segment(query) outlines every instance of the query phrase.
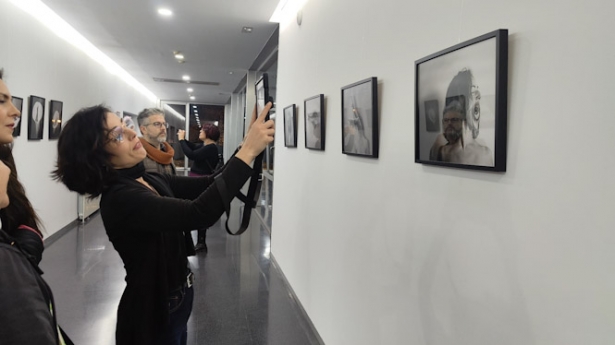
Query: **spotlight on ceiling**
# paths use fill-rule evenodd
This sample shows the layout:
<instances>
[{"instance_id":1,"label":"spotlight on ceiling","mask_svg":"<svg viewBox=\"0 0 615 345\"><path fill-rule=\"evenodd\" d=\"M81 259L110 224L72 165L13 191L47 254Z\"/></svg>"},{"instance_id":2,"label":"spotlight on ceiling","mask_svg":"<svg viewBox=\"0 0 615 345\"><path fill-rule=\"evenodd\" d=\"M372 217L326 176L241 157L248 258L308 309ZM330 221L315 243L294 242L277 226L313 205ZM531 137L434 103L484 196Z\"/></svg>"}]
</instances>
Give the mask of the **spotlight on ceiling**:
<instances>
[{"instance_id":1,"label":"spotlight on ceiling","mask_svg":"<svg viewBox=\"0 0 615 345\"><path fill-rule=\"evenodd\" d=\"M187 88L187 92L193 92L193 88Z\"/></svg>"},{"instance_id":2,"label":"spotlight on ceiling","mask_svg":"<svg viewBox=\"0 0 615 345\"><path fill-rule=\"evenodd\" d=\"M242 29L242 33L252 33L253 29L252 27L244 26Z\"/></svg>"},{"instance_id":3,"label":"spotlight on ceiling","mask_svg":"<svg viewBox=\"0 0 615 345\"><path fill-rule=\"evenodd\" d=\"M158 12L160 15L168 17L172 15L173 13L170 9L166 8L160 8L159 7Z\"/></svg>"},{"instance_id":4,"label":"spotlight on ceiling","mask_svg":"<svg viewBox=\"0 0 615 345\"><path fill-rule=\"evenodd\" d=\"M188 75L183 75L182 78L182 80L187 81L191 80L190 79L190 76Z\"/></svg>"},{"instance_id":5,"label":"spotlight on ceiling","mask_svg":"<svg viewBox=\"0 0 615 345\"><path fill-rule=\"evenodd\" d=\"M195 100L195 96L190 96L190 100Z\"/></svg>"}]
</instances>

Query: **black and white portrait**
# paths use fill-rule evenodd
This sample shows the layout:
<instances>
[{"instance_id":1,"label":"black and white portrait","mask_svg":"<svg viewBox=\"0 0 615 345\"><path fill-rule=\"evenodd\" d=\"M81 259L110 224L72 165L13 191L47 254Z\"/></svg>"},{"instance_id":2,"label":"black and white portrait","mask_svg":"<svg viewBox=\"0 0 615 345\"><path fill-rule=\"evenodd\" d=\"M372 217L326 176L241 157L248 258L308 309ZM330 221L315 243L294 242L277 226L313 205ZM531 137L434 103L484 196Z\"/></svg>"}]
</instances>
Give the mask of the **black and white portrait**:
<instances>
[{"instance_id":1,"label":"black and white portrait","mask_svg":"<svg viewBox=\"0 0 615 345\"><path fill-rule=\"evenodd\" d=\"M50 108L49 115L49 139L58 139L62 128L62 120L63 102L51 100L49 108Z\"/></svg>"},{"instance_id":2,"label":"black and white portrait","mask_svg":"<svg viewBox=\"0 0 615 345\"><path fill-rule=\"evenodd\" d=\"M41 140L43 137L44 117L45 105L45 99L40 97L34 96L30 96L29 103L29 109L28 132L28 140Z\"/></svg>"},{"instance_id":3,"label":"black and white portrait","mask_svg":"<svg viewBox=\"0 0 615 345\"><path fill-rule=\"evenodd\" d=\"M325 146L324 139L325 127L324 118L324 95L321 94L305 100L304 105L305 127L305 147L309 149L324 150Z\"/></svg>"},{"instance_id":4,"label":"black and white portrait","mask_svg":"<svg viewBox=\"0 0 615 345\"><path fill-rule=\"evenodd\" d=\"M12 98L12 102L13 104L18 110L21 114L21 116L17 117L15 120L14 130L13 133L13 137L17 137L20 136L21 131L21 127L23 112L23 100L22 98L13 96Z\"/></svg>"},{"instance_id":5,"label":"black and white portrait","mask_svg":"<svg viewBox=\"0 0 615 345\"><path fill-rule=\"evenodd\" d=\"M284 112L284 129L285 147L297 147L297 133L296 112L296 108L295 104L291 104L293 105L284 108L283 114Z\"/></svg>"},{"instance_id":6,"label":"black and white portrait","mask_svg":"<svg viewBox=\"0 0 615 345\"><path fill-rule=\"evenodd\" d=\"M431 56L417 62L416 116L417 126L417 153L420 163L440 162L444 165L461 165L472 168L478 167L495 168L495 160L496 138L500 135L500 140L505 139L505 130L496 128L496 93L502 90L502 85L496 85L498 69L496 30L490 37L467 43L465 47L453 49L435 57ZM505 109L502 115L506 118Z\"/></svg>"},{"instance_id":7,"label":"black and white portrait","mask_svg":"<svg viewBox=\"0 0 615 345\"><path fill-rule=\"evenodd\" d=\"M343 87L342 90L342 100L343 104L342 113L342 152L347 154L374 157L378 157L378 129L377 100L377 79L374 77Z\"/></svg>"}]
</instances>

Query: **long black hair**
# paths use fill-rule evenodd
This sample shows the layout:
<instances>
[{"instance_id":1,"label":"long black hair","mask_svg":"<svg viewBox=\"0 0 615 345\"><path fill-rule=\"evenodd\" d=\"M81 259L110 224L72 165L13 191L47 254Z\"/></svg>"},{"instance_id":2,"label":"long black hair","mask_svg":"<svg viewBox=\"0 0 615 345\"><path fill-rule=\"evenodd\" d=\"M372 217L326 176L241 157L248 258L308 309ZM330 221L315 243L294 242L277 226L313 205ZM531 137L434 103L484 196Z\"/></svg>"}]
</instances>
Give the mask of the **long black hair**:
<instances>
[{"instance_id":1,"label":"long black hair","mask_svg":"<svg viewBox=\"0 0 615 345\"><path fill-rule=\"evenodd\" d=\"M23 186L19 181L14 159L12 153L12 143L0 144L0 159L11 171L9 177L7 188L7 192L10 202L8 206L0 210L0 218L2 222L2 228L9 233L13 232L21 225L26 225L40 232L40 220L27 197ZM0 81L3 77L3 69L0 69Z\"/></svg>"}]
</instances>

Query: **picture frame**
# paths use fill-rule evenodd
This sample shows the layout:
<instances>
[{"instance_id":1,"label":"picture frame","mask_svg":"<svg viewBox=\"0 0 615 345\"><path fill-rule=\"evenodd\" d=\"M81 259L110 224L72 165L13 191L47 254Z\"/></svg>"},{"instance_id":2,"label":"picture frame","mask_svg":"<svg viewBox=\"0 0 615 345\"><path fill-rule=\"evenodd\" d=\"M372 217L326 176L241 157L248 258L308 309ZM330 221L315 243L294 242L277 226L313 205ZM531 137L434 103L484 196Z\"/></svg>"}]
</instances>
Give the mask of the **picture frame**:
<instances>
[{"instance_id":1,"label":"picture frame","mask_svg":"<svg viewBox=\"0 0 615 345\"><path fill-rule=\"evenodd\" d=\"M371 77L340 88L341 89L342 105L342 153L349 155L378 158L379 146L378 92L377 77Z\"/></svg>"},{"instance_id":2,"label":"picture frame","mask_svg":"<svg viewBox=\"0 0 615 345\"><path fill-rule=\"evenodd\" d=\"M288 106L283 109L284 121L284 130L285 136L284 134L285 147L293 148L297 148L297 133L296 104L291 104L293 105Z\"/></svg>"},{"instance_id":3,"label":"picture frame","mask_svg":"<svg viewBox=\"0 0 615 345\"><path fill-rule=\"evenodd\" d=\"M324 94L320 94L304 100L305 137L305 147L314 150L325 150L325 124L324 101Z\"/></svg>"},{"instance_id":4,"label":"picture frame","mask_svg":"<svg viewBox=\"0 0 615 345\"><path fill-rule=\"evenodd\" d=\"M23 112L23 98L14 96L13 95L12 100L13 105L17 108L21 115L15 119L15 122L13 132L13 137L19 137L21 133L21 128Z\"/></svg>"},{"instance_id":5,"label":"picture frame","mask_svg":"<svg viewBox=\"0 0 615 345\"><path fill-rule=\"evenodd\" d=\"M45 98L40 97L36 96L30 96L29 99L28 129L28 140L40 140L43 138L43 134L45 111Z\"/></svg>"},{"instance_id":6,"label":"picture frame","mask_svg":"<svg viewBox=\"0 0 615 345\"><path fill-rule=\"evenodd\" d=\"M54 100L50 100L49 109L49 122L48 126L49 134L49 139L52 140L59 138L62 126L63 102Z\"/></svg>"},{"instance_id":7,"label":"picture frame","mask_svg":"<svg viewBox=\"0 0 615 345\"><path fill-rule=\"evenodd\" d=\"M508 63L508 29L499 29L453 46L415 61L415 163L458 168L499 172L506 172L507 146L507 85Z\"/></svg>"}]
</instances>

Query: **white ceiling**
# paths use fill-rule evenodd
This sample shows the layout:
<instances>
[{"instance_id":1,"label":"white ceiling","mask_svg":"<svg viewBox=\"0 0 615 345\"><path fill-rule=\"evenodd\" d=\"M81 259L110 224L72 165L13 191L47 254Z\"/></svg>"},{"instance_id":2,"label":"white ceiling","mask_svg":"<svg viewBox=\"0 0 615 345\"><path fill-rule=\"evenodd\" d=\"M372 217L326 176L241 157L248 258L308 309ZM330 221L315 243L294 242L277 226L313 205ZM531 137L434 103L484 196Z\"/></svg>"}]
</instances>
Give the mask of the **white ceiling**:
<instances>
[{"instance_id":1,"label":"white ceiling","mask_svg":"<svg viewBox=\"0 0 615 345\"><path fill-rule=\"evenodd\" d=\"M224 105L277 27L277 24L268 22L279 0L72 0L41 0L95 45L162 100L190 101L186 90L189 86L194 89L195 102ZM155 82L153 78L160 78L180 80L183 74L189 74L192 81L219 82L218 86L163 82ZM157 12L158 7L167 7L173 11L172 17L162 17ZM172 54L177 50L185 55L185 63L179 64ZM244 26L254 27L252 33L241 33Z\"/></svg>"}]
</instances>

